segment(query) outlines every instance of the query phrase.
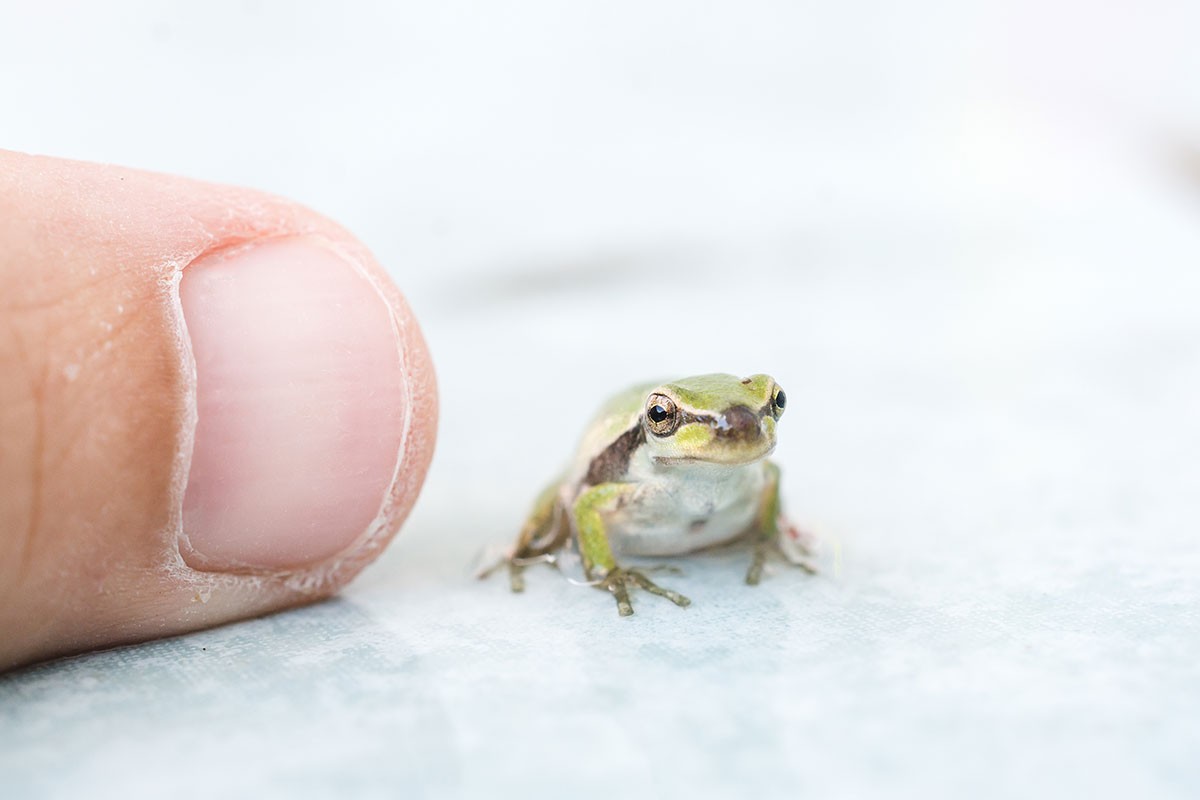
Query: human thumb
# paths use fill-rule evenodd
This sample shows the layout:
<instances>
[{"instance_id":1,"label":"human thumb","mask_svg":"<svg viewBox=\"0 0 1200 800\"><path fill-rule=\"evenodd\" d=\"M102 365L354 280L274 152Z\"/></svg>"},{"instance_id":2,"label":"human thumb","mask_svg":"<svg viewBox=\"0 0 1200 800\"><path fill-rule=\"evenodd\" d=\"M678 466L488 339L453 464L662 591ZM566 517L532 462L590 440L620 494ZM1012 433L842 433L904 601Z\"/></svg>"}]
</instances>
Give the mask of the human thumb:
<instances>
[{"instance_id":1,"label":"human thumb","mask_svg":"<svg viewBox=\"0 0 1200 800\"><path fill-rule=\"evenodd\" d=\"M119 168L0 152L0 668L85 649L170 635L308 602L334 593L377 555L399 528L414 503L432 455L436 424L436 394L432 366L419 329L403 298L362 244L331 222L296 204L256 192Z\"/></svg>"}]
</instances>

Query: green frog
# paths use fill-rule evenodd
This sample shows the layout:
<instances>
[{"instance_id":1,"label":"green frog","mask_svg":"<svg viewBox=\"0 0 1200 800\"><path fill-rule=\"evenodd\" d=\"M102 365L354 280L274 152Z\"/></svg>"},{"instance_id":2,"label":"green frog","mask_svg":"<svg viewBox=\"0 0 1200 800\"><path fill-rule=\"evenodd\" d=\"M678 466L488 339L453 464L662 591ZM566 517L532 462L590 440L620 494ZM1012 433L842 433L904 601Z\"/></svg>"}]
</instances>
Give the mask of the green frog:
<instances>
[{"instance_id":1,"label":"green frog","mask_svg":"<svg viewBox=\"0 0 1200 800\"><path fill-rule=\"evenodd\" d=\"M706 374L663 383L636 386L609 399L590 424L567 471L542 491L508 556L482 576L507 564L512 591L524 591L523 569L542 560L557 565L556 553L574 543L589 583L612 594L622 617L634 613L629 590L636 587L686 608L691 600L650 580L645 569L622 566L617 556L676 556L747 537L753 542L753 555L744 581L758 585L768 553L774 551L813 574L811 539L788 521L781 511L779 467L767 458L776 447L777 427L787 405L787 395L770 375L758 374L743 378L726 374Z\"/></svg>"}]
</instances>

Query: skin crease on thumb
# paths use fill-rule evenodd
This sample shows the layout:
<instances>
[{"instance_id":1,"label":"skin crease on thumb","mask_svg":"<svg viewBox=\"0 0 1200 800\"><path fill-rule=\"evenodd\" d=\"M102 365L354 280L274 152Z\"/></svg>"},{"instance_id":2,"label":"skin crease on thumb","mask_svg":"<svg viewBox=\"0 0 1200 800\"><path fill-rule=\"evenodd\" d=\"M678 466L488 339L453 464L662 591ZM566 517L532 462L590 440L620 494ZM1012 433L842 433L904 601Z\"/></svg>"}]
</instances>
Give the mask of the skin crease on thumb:
<instances>
[{"instance_id":1,"label":"skin crease on thumb","mask_svg":"<svg viewBox=\"0 0 1200 800\"><path fill-rule=\"evenodd\" d=\"M316 213L282 199L239 189L135 170L0 152L0 668L97 647L134 642L198 629L291 606L332 594L378 555L414 505L433 451L437 417L435 382L427 348L404 299L361 242ZM248 282L276 312L265 311L263 328L281 329L287 321L290 285L326 261L351 267L328 301L294 309L295 326L319 351L322 326L356 314L354 297L382 300L382 327L394 339L400 386L394 390L404 408L385 416L396 421L394 468L375 459L390 474L355 502L370 505L371 491L383 491L375 518L341 546L314 545L311 533L289 556L291 508L256 515L196 504L220 496L221 464L238 460L279 474L266 480L286 482L275 493L322 486L322 475L295 475L322 463L320 446L284 448L284 463L254 460L242 441L255 432L225 424L223 444L207 446L200 488L188 485L197 442L197 376L201 409L237 407L247 370L207 378L196 359L236 359L243 340L261 338L252 321L227 347L207 333L194 343L187 327L209 295L193 288L181 305L180 282L197 266L198 283L231 310L209 327L258 308L235 291L220 288L225 264L270 263ZM351 337L323 363L351 382L380 362L359 359ZM333 448L371 439L355 429L375 418L359 413L339 422ZM238 543L239 533L273 515L283 519L264 542ZM184 530L187 513L217 531L193 551ZM244 351L269 356L274 342L245 341ZM297 358L302 380L326 374ZM347 390L312 401L346 405ZM271 412L270 402L256 399L258 413ZM295 418L322 414L319 403ZM285 440L287 429L262 434ZM284 404L308 396L284 394ZM245 481L234 465L231 480Z\"/></svg>"}]
</instances>

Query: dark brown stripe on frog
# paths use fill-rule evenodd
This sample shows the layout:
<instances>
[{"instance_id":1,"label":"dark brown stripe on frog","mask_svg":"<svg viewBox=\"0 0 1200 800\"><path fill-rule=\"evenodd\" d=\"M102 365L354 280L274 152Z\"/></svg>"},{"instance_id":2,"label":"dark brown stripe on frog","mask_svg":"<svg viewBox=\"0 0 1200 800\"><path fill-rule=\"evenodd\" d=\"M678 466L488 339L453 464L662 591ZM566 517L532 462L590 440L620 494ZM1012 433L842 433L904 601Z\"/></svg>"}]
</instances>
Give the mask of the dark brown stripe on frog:
<instances>
[{"instance_id":1,"label":"dark brown stripe on frog","mask_svg":"<svg viewBox=\"0 0 1200 800\"><path fill-rule=\"evenodd\" d=\"M632 455L646 440L640 416L636 423L615 440L591 461L583 483L590 485L596 485L620 479L625 475Z\"/></svg>"}]
</instances>

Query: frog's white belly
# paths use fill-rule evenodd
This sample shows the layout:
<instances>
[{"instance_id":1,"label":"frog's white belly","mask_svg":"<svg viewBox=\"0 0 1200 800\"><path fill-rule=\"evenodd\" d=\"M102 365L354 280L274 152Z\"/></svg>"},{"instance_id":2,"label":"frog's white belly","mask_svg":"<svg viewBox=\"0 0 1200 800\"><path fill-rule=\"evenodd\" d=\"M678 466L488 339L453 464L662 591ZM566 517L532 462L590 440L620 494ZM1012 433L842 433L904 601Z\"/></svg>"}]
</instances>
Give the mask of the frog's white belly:
<instances>
[{"instance_id":1,"label":"frog's white belly","mask_svg":"<svg viewBox=\"0 0 1200 800\"><path fill-rule=\"evenodd\" d=\"M754 521L765 482L764 466L762 461L739 467L717 467L706 465L674 467L667 471L635 475L638 487L623 504L606 515L607 529L612 546L619 554L653 556L678 555L728 541L746 532Z\"/></svg>"}]
</instances>

